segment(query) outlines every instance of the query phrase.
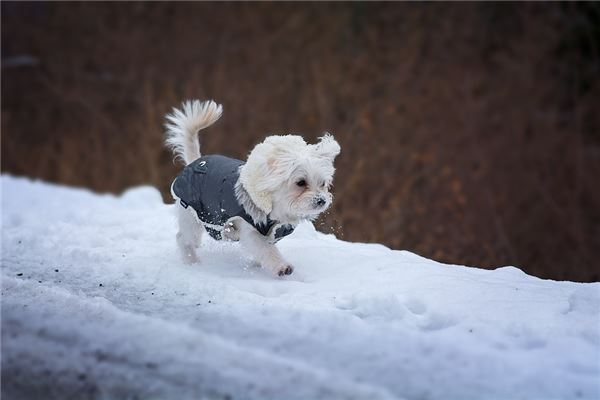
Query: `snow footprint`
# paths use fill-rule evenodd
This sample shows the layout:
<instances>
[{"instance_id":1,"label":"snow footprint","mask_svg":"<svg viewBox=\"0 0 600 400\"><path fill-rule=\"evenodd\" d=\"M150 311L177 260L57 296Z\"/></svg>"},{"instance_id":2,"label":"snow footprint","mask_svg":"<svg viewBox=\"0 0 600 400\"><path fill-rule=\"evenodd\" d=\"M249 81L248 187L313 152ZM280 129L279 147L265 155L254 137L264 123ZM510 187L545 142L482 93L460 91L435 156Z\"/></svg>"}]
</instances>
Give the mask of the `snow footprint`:
<instances>
[{"instance_id":1,"label":"snow footprint","mask_svg":"<svg viewBox=\"0 0 600 400\"><path fill-rule=\"evenodd\" d=\"M435 331L449 328L457 324L456 320L450 316L435 312L433 312L424 316L422 320L417 323L418 327L425 331Z\"/></svg>"},{"instance_id":2,"label":"snow footprint","mask_svg":"<svg viewBox=\"0 0 600 400\"><path fill-rule=\"evenodd\" d=\"M405 307L400 303L395 295L380 296L372 297L374 296L352 295L352 296L335 299L334 304L339 309L349 311L361 319L373 319L394 320L403 318L405 311Z\"/></svg>"},{"instance_id":3,"label":"snow footprint","mask_svg":"<svg viewBox=\"0 0 600 400\"><path fill-rule=\"evenodd\" d=\"M505 329L506 339L511 342L517 347L527 350L531 350L545 347L547 343L545 339L536 332L531 327L524 324L519 323L517 324L511 324Z\"/></svg>"},{"instance_id":4,"label":"snow footprint","mask_svg":"<svg viewBox=\"0 0 600 400\"><path fill-rule=\"evenodd\" d=\"M391 295L383 296L368 296L354 295L335 300L335 305L338 309L348 311L362 319L398 320L402 319L406 319L408 324L415 326L424 331L434 331L444 329L456 325L456 321L452 317L433 311L428 311L427 305L421 300L412 298L405 301L401 302L396 295Z\"/></svg>"},{"instance_id":5,"label":"snow footprint","mask_svg":"<svg viewBox=\"0 0 600 400\"><path fill-rule=\"evenodd\" d=\"M412 313L418 315L422 315L427 311L427 307L425 303L417 299L409 299L404 303L407 309Z\"/></svg>"},{"instance_id":6,"label":"snow footprint","mask_svg":"<svg viewBox=\"0 0 600 400\"><path fill-rule=\"evenodd\" d=\"M417 327L425 331L432 331L441 330L456 325L456 321L451 317L435 311L428 312L428 307L423 301L413 298L409 298L404 303L404 305L412 315L412 319Z\"/></svg>"}]
</instances>

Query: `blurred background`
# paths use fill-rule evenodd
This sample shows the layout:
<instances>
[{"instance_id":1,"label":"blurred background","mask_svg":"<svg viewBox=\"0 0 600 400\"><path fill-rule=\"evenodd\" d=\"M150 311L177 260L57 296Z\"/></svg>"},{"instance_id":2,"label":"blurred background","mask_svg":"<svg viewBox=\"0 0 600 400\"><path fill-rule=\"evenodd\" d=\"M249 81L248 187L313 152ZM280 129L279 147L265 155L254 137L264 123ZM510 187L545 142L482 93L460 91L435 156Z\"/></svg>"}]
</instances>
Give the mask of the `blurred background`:
<instances>
[{"instance_id":1,"label":"blurred background","mask_svg":"<svg viewBox=\"0 0 600 400\"><path fill-rule=\"evenodd\" d=\"M594 281L600 280L600 3L466 3L460 4L354 3L2 3L2 172L117 194L132 185L155 185L169 202L168 187L180 168L163 146L163 117L171 108L190 98L214 99L224 105L224 117L203 136L203 151L242 158L269 133L301 133L311 142L325 130L333 132L342 146L334 186L335 200L332 209L316 223L318 229L352 241L380 242L395 249L405 249L442 262L489 267L513 265L542 278Z\"/></svg>"}]
</instances>

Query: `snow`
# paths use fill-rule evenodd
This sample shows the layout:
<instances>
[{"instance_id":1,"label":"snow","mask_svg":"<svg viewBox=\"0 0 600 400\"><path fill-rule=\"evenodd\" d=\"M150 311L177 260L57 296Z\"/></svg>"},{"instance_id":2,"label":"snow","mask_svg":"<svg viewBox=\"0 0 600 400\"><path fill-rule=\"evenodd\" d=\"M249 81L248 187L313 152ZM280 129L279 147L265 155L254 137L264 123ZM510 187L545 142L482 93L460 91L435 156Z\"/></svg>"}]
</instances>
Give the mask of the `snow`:
<instances>
[{"instance_id":1,"label":"snow","mask_svg":"<svg viewBox=\"0 0 600 400\"><path fill-rule=\"evenodd\" d=\"M176 251L173 206L164 204L157 190L149 187L134 188L117 197L3 175L2 180L2 394L15 399L28 398L325 399L600 399L600 283L555 282L529 276L513 266L489 270L437 263L406 251L395 251L378 244L348 243L318 232L307 222L277 245L296 268L293 276L278 278L252 264L236 243L220 243L207 238L200 249L201 264L183 266Z\"/></svg>"}]
</instances>

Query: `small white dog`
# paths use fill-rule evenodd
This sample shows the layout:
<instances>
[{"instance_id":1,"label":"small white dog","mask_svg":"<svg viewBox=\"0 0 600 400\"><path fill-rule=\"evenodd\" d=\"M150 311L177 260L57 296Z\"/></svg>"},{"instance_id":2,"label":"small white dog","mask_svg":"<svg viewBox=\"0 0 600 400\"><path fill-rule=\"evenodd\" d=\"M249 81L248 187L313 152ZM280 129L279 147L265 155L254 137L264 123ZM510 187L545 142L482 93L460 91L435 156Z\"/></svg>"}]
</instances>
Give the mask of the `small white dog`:
<instances>
[{"instance_id":1,"label":"small white dog","mask_svg":"<svg viewBox=\"0 0 600 400\"><path fill-rule=\"evenodd\" d=\"M186 263L197 262L196 250L200 245L202 234L207 231L214 239L239 240L241 244L259 264L279 276L288 275L293 272L293 267L285 261L275 245L278 240L291 233L300 220L312 220L329 207L333 199L329 191L334 173L333 161L340 152L340 146L330 134L326 133L316 145L307 144L302 137L294 135L269 136L251 151L246 162L219 155L201 156L198 133L218 120L222 113L222 107L213 101L195 101L184 102L182 109L174 109L167 117L167 146L171 148L176 156L184 161L186 166L172 184L171 191L176 203L179 227L177 242Z\"/></svg>"}]
</instances>

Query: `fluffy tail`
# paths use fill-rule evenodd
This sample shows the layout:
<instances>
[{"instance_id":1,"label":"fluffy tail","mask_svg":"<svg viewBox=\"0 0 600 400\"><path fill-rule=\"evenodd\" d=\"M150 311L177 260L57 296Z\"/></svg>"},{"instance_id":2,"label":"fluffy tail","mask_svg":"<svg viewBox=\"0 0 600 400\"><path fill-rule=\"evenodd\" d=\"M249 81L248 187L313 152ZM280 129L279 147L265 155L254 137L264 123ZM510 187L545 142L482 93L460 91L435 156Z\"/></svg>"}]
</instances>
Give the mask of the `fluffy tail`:
<instances>
[{"instance_id":1,"label":"fluffy tail","mask_svg":"<svg viewBox=\"0 0 600 400\"><path fill-rule=\"evenodd\" d=\"M174 108L172 112L166 116L166 144L173 152L176 158L183 160L186 165L192 162L201 156L200 149L200 144L198 136L199 131L215 123L220 117L222 113L222 106L211 100L202 102L197 100L183 102L181 109Z\"/></svg>"}]
</instances>

